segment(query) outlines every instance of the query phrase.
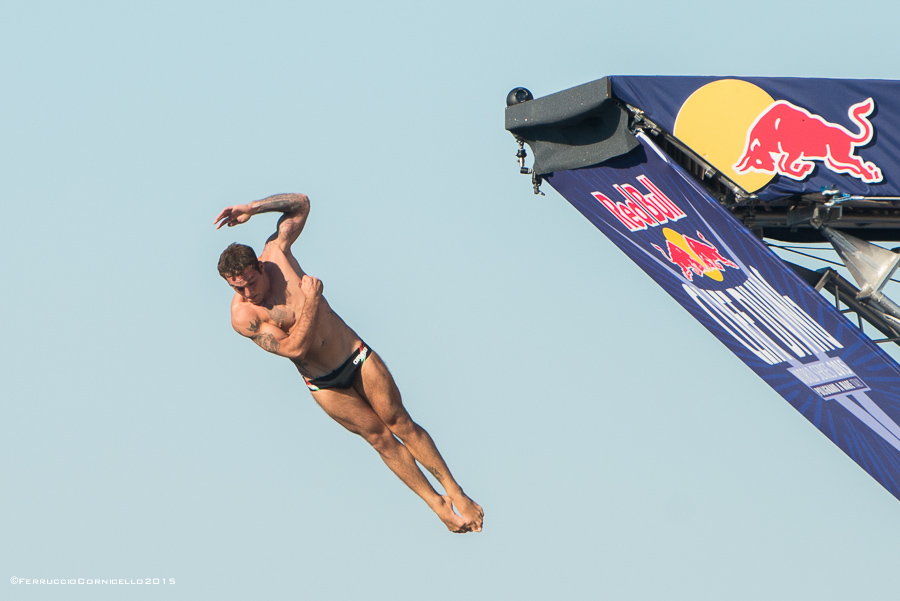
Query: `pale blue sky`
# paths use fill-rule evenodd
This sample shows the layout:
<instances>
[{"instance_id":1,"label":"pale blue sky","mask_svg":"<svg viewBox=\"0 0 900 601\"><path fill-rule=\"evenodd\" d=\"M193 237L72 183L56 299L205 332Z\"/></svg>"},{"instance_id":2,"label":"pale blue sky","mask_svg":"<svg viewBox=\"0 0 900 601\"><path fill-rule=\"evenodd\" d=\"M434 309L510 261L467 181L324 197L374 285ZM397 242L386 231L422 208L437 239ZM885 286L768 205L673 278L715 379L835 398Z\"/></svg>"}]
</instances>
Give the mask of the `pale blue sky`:
<instances>
[{"instance_id":1,"label":"pale blue sky","mask_svg":"<svg viewBox=\"0 0 900 601\"><path fill-rule=\"evenodd\" d=\"M516 167L516 144L502 126L505 94L520 84L540 96L612 74L761 75L898 79L895 3L791 2L475 2L448 3L25 2L0 8L0 181L5 325L0 351L0 467L5 485L0 492L0 596L4 599L412 599L819 600L893 598L900 550L900 504L734 357L552 190L537 198ZM345 432L316 407L290 363L265 354L230 330L228 289L215 272L217 255L232 240L259 246L274 228L275 216L259 216L240 228L216 232L211 222L222 207L282 192L305 192L313 199L310 221L294 252L337 310L389 363L414 418L433 435L458 480L486 511L485 531L479 535L454 536L388 471L367 444ZM174 578L175 585L12 585L10 578Z\"/></svg>"}]
</instances>

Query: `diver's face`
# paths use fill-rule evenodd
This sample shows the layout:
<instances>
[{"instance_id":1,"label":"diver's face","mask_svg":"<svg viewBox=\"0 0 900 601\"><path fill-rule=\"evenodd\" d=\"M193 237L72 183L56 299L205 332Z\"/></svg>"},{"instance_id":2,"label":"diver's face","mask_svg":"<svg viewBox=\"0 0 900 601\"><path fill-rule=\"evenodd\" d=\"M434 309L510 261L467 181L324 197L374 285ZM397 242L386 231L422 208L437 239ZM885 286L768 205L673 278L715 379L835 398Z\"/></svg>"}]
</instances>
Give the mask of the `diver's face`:
<instances>
[{"instance_id":1,"label":"diver's face","mask_svg":"<svg viewBox=\"0 0 900 601\"><path fill-rule=\"evenodd\" d=\"M245 271L236 276L230 276L225 278L231 287L246 300L256 305L261 305L265 298L268 286L268 279L264 273L254 267L248 267Z\"/></svg>"}]
</instances>

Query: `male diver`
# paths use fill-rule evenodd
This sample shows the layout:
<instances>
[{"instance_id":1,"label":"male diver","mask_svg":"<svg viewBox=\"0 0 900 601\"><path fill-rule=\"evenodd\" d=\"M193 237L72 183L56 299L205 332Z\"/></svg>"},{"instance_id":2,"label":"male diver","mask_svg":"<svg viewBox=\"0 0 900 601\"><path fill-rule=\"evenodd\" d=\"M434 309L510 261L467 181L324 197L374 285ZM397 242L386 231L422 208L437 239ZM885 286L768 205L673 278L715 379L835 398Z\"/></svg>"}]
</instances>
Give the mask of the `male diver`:
<instances>
[{"instance_id":1,"label":"male diver","mask_svg":"<svg viewBox=\"0 0 900 601\"><path fill-rule=\"evenodd\" d=\"M361 436L377 450L384 462L405 484L421 497L451 531L459 533L482 530L483 509L468 497L454 479L429 434L411 419L401 400L400 392L384 362L331 308L323 295L323 284L316 278L306 275L291 252L291 247L304 228L309 212L309 198L302 194L279 194L246 204L226 207L215 220L217 229L244 223L257 213L282 212L276 231L267 241L259 258L249 246L233 243L220 256L218 271L235 292L231 305L232 326L240 334L251 339L264 350L291 360L299 371L315 400L329 416L350 431ZM445 488L445 496L437 493L418 466L416 460Z\"/></svg>"}]
</instances>

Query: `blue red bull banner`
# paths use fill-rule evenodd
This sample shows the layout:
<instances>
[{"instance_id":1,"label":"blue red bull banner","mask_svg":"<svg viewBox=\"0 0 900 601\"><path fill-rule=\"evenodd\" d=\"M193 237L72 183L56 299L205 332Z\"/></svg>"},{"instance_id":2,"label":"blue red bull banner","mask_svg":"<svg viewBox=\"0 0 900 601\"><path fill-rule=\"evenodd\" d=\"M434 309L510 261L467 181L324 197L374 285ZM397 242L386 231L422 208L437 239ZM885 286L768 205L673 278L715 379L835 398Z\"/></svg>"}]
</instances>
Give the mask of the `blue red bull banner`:
<instances>
[{"instance_id":1,"label":"blue red bull banner","mask_svg":"<svg viewBox=\"0 0 900 601\"><path fill-rule=\"evenodd\" d=\"M766 200L835 188L847 195L890 197L900 196L900 172L896 166L900 148L900 82L881 80L846 80L783 78L745 78L614 76L609 78L613 96L639 109L746 191Z\"/></svg>"},{"instance_id":2,"label":"blue red bull banner","mask_svg":"<svg viewBox=\"0 0 900 601\"><path fill-rule=\"evenodd\" d=\"M644 135L639 133L640 147L592 168L554 172L547 181L702 324L788 402L890 492L900 499L900 367L823 297L801 279Z\"/></svg>"}]
</instances>

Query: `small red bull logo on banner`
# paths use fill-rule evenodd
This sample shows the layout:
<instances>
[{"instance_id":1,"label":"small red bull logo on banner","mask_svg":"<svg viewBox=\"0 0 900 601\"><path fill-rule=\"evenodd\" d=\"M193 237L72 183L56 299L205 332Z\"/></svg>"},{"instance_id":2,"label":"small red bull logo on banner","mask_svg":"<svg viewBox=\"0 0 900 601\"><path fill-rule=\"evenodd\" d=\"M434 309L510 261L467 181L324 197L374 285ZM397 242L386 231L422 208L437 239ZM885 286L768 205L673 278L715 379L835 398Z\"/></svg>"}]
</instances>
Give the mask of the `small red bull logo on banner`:
<instances>
[{"instance_id":1,"label":"small red bull logo on banner","mask_svg":"<svg viewBox=\"0 0 900 601\"><path fill-rule=\"evenodd\" d=\"M815 166L814 161L821 161L826 168L837 173L846 174L867 183L881 182L883 178L881 169L871 162L865 161L857 154L857 148L871 142L875 131L868 117L874 110L875 104L871 97L851 106L848 111L849 118L859 129L859 133L852 133L841 125L829 122L822 117L784 100L775 101L759 115L748 130L744 150L733 168L737 174L755 172L781 175L799 181L809 177Z\"/></svg>"},{"instance_id":2,"label":"small red bull logo on banner","mask_svg":"<svg viewBox=\"0 0 900 601\"><path fill-rule=\"evenodd\" d=\"M664 228L663 233L666 238L666 251L653 243L653 247L672 263L679 267L685 278L689 281L693 281L694 275L709 277L714 280L721 282L724 278L721 272L727 267L739 269L738 265L727 259L698 231L699 240L680 234L669 228Z\"/></svg>"},{"instance_id":3,"label":"small red bull logo on banner","mask_svg":"<svg viewBox=\"0 0 900 601\"><path fill-rule=\"evenodd\" d=\"M631 184L614 184L615 189L625 198L624 202L616 202L600 192L591 193L609 212L631 232L645 230L649 227L656 227L670 221L674 222L687 215L676 205L646 176L641 175L636 178L649 192L643 193Z\"/></svg>"}]
</instances>

